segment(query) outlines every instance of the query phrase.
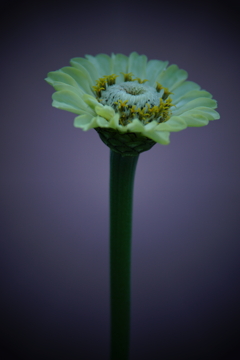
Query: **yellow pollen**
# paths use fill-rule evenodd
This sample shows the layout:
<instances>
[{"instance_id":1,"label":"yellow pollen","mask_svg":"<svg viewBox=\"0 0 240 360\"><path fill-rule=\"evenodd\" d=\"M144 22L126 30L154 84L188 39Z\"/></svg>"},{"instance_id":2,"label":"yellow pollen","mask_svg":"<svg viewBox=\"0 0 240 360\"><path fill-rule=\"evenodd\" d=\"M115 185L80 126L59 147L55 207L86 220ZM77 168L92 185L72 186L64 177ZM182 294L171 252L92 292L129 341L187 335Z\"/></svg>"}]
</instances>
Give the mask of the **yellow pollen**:
<instances>
[{"instance_id":1,"label":"yellow pollen","mask_svg":"<svg viewBox=\"0 0 240 360\"><path fill-rule=\"evenodd\" d=\"M160 92L163 88L164 92L163 97L162 97L164 100L167 99L170 94L174 94L167 89L169 88L164 87L160 84L157 82L157 84L156 88L157 92Z\"/></svg>"},{"instance_id":2,"label":"yellow pollen","mask_svg":"<svg viewBox=\"0 0 240 360\"><path fill-rule=\"evenodd\" d=\"M125 82L130 81L134 81L132 77L134 75L131 73L125 73L121 72L122 75L123 73L124 79Z\"/></svg>"},{"instance_id":3,"label":"yellow pollen","mask_svg":"<svg viewBox=\"0 0 240 360\"><path fill-rule=\"evenodd\" d=\"M142 80L139 78L135 78L137 79L133 79L133 81L138 81L139 84L142 84L148 81L147 79Z\"/></svg>"},{"instance_id":4,"label":"yellow pollen","mask_svg":"<svg viewBox=\"0 0 240 360\"><path fill-rule=\"evenodd\" d=\"M119 76L114 74L111 75L106 75L103 77L96 80L96 86L94 86L92 87L98 99L98 101L101 96L101 92L107 89L107 85L110 86L115 84L116 78Z\"/></svg>"},{"instance_id":5,"label":"yellow pollen","mask_svg":"<svg viewBox=\"0 0 240 360\"><path fill-rule=\"evenodd\" d=\"M123 100L118 100L118 101L114 103L114 104L118 105L118 109L121 111L124 111L126 107L127 109L128 107L127 103L128 101L129 100L121 101Z\"/></svg>"},{"instance_id":6,"label":"yellow pollen","mask_svg":"<svg viewBox=\"0 0 240 360\"><path fill-rule=\"evenodd\" d=\"M132 81L138 81L139 84L142 84L148 81L147 79L142 80L139 78L135 78L134 80L133 75L132 73L125 73L121 72L122 75L123 73L124 79L125 82Z\"/></svg>"}]
</instances>

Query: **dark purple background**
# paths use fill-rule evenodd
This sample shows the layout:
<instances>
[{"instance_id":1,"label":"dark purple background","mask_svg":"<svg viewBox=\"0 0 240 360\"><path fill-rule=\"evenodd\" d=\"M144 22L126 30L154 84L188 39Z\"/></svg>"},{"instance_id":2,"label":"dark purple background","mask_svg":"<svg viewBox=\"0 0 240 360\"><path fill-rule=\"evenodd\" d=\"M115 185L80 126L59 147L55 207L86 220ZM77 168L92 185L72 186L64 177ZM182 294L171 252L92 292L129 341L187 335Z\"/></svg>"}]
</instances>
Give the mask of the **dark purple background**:
<instances>
[{"instance_id":1,"label":"dark purple background","mask_svg":"<svg viewBox=\"0 0 240 360\"><path fill-rule=\"evenodd\" d=\"M48 3L3 2L1 6L1 143L1 323L3 334L1 341L3 359L107 360L109 343L108 191L109 175L109 149L103 144L94 130L85 133L72 126L74 115L51 107L51 95L54 90L43 80L49 72L68 65L70 58L90 54L120 52L127 55L134 50L152 59L168 60L189 72L189 79L198 83L218 100L221 119L201 128L191 128L171 135L171 144L167 146L156 145L148 152L141 154L136 172L132 254L132 325L131 360L188 360L239 359L240 303L239 278L240 236L240 179L239 156L240 147L239 84L239 7L236 1L216 5L205 1L176 3L146 1L142 4L130 2L86 2L83 6L80 2Z\"/></svg>"}]
</instances>

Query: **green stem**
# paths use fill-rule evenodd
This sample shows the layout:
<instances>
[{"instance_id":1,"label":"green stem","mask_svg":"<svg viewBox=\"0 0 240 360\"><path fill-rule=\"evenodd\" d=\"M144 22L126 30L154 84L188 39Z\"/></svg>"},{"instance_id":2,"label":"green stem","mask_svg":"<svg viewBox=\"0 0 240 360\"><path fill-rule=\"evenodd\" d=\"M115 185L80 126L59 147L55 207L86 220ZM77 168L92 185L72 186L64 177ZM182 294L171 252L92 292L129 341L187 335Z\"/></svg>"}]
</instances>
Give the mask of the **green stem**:
<instances>
[{"instance_id":1,"label":"green stem","mask_svg":"<svg viewBox=\"0 0 240 360\"><path fill-rule=\"evenodd\" d=\"M124 157L116 152L111 151L110 164L110 263L111 305L111 360L129 360L130 328L130 279L131 257L131 240L133 191L134 177L138 156L128 156Z\"/></svg>"}]
</instances>

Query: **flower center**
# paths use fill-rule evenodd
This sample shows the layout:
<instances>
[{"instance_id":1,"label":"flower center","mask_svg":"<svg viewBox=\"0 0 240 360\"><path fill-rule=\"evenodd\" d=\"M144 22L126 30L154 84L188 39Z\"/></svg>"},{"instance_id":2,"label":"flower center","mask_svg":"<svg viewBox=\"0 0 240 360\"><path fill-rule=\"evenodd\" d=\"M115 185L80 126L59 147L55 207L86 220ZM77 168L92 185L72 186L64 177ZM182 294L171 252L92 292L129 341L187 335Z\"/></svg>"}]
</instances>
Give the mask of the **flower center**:
<instances>
[{"instance_id":1,"label":"flower center","mask_svg":"<svg viewBox=\"0 0 240 360\"><path fill-rule=\"evenodd\" d=\"M97 80L97 86L93 87L98 100L101 104L111 106L120 115L119 122L122 125L126 125L136 118L140 120L145 125L151 121L155 120L159 123L167 121L170 117L170 107L173 106L169 97L170 92L158 83L155 88L144 83L148 80L134 79L132 78L132 74L124 74L124 79L125 81L119 84L115 84L116 75L106 76Z\"/></svg>"},{"instance_id":2,"label":"flower center","mask_svg":"<svg viewBox=\"0 0 240 360\"><path fill-rule=\"evenodd\" d=\"M119 107L119 104L125 102L130 107L136 106L138 108L142 108L146 107L147 102L151 106L159 106L159 93L152 87L148 86L144 84L141 84L131 81L125 82L118 84L110 86L104 91L102 91L100 100L102 104L111 106L116 109Z\"/></svg>"},{"instance_id":3,"label":"flower center","mask_svg":"<svg viewBox=\"0 0 240 360\"><path fill-rule=\"evenodd\" d=\"M146 93L147 91L143 84L139 84L132 81L133 82L128 82L122 83L118 86L121 86L121 89L125 91L127 93L133 95L138 95ZM115 86L117 86L116 84Z\"/></svg>"}]
</instances>

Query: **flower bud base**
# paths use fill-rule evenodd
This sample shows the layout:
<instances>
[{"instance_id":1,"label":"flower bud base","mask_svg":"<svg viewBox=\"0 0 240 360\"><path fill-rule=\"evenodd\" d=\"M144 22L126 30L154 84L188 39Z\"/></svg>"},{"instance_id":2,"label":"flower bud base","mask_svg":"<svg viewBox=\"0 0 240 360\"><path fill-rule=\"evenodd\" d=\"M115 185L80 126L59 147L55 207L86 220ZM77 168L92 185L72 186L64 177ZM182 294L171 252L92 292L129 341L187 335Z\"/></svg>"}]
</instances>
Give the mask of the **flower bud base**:
<instances>
[{"instance_id":1,"label":"flower bud base","mask_svg":"<svg viewBox=\"0 0 240 360\"><path fill-rule=\"evenodd\" d=\"M122 133L116 130L108 128L107 129L99 127L95 129L98 133L102 141L113 151L119 153L123 156L136 156L143 152L148 150L154 146L156 142L144 136L140 133L134 133L128 132Z\"/></svg>"}]
</instances>

